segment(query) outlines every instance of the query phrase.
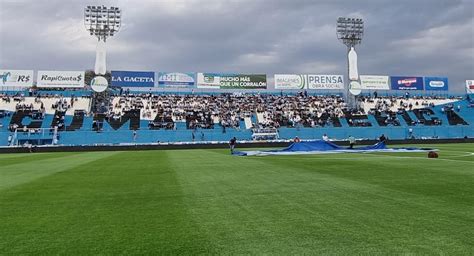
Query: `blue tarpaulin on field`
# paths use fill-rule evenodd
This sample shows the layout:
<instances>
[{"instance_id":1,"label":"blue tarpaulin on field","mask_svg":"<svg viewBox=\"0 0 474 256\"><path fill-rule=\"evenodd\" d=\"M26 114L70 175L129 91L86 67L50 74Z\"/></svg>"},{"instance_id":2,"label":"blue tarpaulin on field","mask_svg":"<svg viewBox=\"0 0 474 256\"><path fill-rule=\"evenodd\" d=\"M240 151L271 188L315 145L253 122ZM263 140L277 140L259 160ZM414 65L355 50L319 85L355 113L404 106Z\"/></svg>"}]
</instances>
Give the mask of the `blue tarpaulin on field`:
<instances>
[{"instance_id":1,"label":"blue tarpaulin on field","mask_svg":"<svg viewBox=\"0 0 474 256\"><path fill-rule=\"evenodd\" d=\"M293 143L286 148L278 150L273 150L270 152L290 152L311 151L325 151L344 150L348 150L350 147L344 147L340 146L328 141L319 140L315 141L309 141ZM384 142L380 142L373 145L361 147L356 147L351 150L363 150L382 149L386 149L386 146Z\"/></svg>"},{"instance_id":2,"label":"blue tarpaulin on field","mask_svg":"<svg viewBox=\"0 0 474 256\"><path fill-rule=\"evenodd\" d=\"M281 149L274 150L252 151L235 151L233 155L241 156L260 155L279 155L302 154L334 153L353 152L411 152L432 150L434 149L416 148L400 148L388 149L385 142L379 142L373 145L357 147L350 149L349 147L339 146L331 142L327 141L319 140L314 141L308 141L293 143L289 146L285 148Z\"/></svg>"}]
</instances>

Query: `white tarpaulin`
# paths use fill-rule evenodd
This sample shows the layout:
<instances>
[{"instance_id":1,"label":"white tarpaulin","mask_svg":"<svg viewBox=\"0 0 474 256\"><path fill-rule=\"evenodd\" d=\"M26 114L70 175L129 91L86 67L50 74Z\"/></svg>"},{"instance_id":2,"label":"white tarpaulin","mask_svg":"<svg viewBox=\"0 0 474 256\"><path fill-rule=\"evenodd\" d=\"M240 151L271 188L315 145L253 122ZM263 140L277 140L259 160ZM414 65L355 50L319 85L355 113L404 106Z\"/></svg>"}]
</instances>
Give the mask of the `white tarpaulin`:
<instances>
[{"instance_id":1,"label":"white tarpaulin","mask_svg":"<svg viewBox=\"0 0 474 256\"><path fill-rule=\"evenodd\" d=\"M106 44L104 41L100 40L99 40L97 44L96 51L95 73L97 75L105 75L106 71Z\"/></svg>"},{"instance_id":2,"label":"white tarpaulin","mask_svg":"<svg viewBox=\"0 0 474 256\"><path fill-rule=\"evenodd\" d=\"M349 80L353 81L358 80L359 80L358 66L357 63L358 62L357 58L357 54L354 48L352 46L348 54L349 72Z\"/></svg>"}]
</instances>

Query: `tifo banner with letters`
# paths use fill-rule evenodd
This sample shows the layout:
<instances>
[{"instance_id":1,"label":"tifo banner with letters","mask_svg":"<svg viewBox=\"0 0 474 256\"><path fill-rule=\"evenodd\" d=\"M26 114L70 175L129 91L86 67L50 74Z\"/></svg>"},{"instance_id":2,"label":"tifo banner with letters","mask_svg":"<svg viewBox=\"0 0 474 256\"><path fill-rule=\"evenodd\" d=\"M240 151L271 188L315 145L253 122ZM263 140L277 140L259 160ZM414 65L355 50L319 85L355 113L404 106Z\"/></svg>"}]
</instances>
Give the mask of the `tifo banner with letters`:
<instances>
[{"instance_id":1,"label":"tifo banner with letters","mask_svg":"<svg viewBox=\"0 0 474 256\"><path fill-rule=\"evenodd\" d=\"M448 89L448 78L446 77L424 77L424 82L425 90L438 90L447 91Z\"/></svg>"},{"instance_id":2,"label":"tifo banner with letters","mask_svg":"<svg viewBox=\"0 0 474 256\"><path fill-rule=\"evenodd\" d=\"M394 90L423 90L423 79L422 77L418 77L412 76L413 77L407 76L392 76L390 77L391 81L391 89Z\"/></svg>"},{"instance_id":3,"label":"tifo banner with letters","mask_svg":"<svg viewBox=\"0 0 474 256\"><path fill-rule=\"evenodd\" d=\"M466 80L466 93L469 94L474 94L474 80Z\"/></svg>"},{"instance_id":4,"label":"tifo banner with letters","mask_svg":"<svg viewBox=\"0 0 474 256\"><path fill-rule=\"evenodd\" d=\"M224 89L267 89L267 81L266 74L233 74L211 73L197 73L197 88Z\"/></svg>"},{"instance_id":5,"label":"tifo banner with letters","mask_svg":"<svg viewBox=\"0 0 474 256\"><path fill-rule=\"evenodd\" d=\"M275 74L274 77L274 81L275 89L306 89L306 77L305 75L297 74Z\"/></svg>"},{"instance_id":6,"label":"tifo banner with letters","mask_svg":"<svg viewBox=\"0 0 474 256\"><path fill-rule=\"evenodd\" d=\"M29 87L33 86L33 77L34 71L32 70L0 70L0 87Z\"/></svg>"},{"instance_id":7,"label":"tifo banner with letters","mask_svg":"<svg viewBox=\"0 0 474 256\"><path fill-rule=\"evenodd\" d=\"M85 71L38 71L37 80L37 87L44 88L83 88L85 79Z\"/></svg>"},{"instance_id":8,"label":"tifo banner with letters","mask_svg":"<svg viewBox=\"0 0 474 256\"><path fill-rule=\"evenodd\" d=\"M342 75L307 75L307 81L308 89L329 90L340 90L344 89L344 80Z\"/></svg>"},{"instance_id":9,"label":"tifo banner with letters","mask_svg":"<svg viewBox=\"0 0 474 256\"><path fill-rule=\"evenodd\" d=\"M389 80L389 76L369 75L360 75L361 89L366 90L390 90Z\"/></svg>"},{"instance_id":10,"label":"tifo banner with letters","mask_svg":"<svg viewBox=\"0 0 474 256\"><path fill-rule=\"evenodd\" d=\"M111 71L111 86L128 87L155 87L155 72L143 71Z\"/></svg>"},{"instance_id":11,"label":"tifo banner with letters","mask_svg":"<svg viewBox=\"0 0 474 256\"><path fill-rule=\"evenodd\" d=\"M158 75L158 86L163 87L173 87L190 88L195 87L196 83L195 82L195 73L191 73L163 72L159 72Z\"/></svg>"}]
</instances>

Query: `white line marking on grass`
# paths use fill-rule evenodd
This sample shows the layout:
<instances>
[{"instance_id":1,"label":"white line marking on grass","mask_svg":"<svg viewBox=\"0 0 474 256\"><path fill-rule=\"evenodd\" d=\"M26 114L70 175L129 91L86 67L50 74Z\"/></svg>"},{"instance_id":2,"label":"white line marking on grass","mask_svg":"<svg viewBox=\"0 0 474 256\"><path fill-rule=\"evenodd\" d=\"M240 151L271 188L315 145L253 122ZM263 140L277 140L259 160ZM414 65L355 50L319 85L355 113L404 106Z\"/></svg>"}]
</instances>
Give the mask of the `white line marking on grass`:
<instances>
[{"instance_id":1,"label":"white line marking on grass","mask_svg":"<svg viewBox=\"0 0 474 256\"><path fill-rule=\"evenodd\" d=\"M474 156L474 153L468 153L468 154L457 156L452 156L450 157L454 158L457 157L455 158L465 157Z\"/></svg>"},{"instance_id":2,"label":"white line marking on grass","mask_svg":"<svg viewBox=\"0 0 474 256\"><path fill-rule=\"evenodd\" d=\"M412 158L413 159L419 159L432 160L430 161L437 160L449 161L460 162L473 163L474 165L474 161L454 160L456 159L437 158L420 157L404 156L390 156L384 155L379 157L391 158L395 158L408 159Z\"/></svg>"},{"instance_id":3,"label":"white line marking on grass","mask_svg":"<svg viewBox=\"0 0 474 256\"><path fill-rule=\"evenodd\" d=\"M383 158L390 158L409 159L421 159L433 161L438 161L436 160L444 161L461 162L470 163L474 164L474 161L468 161L451 159L439 158L416 157L404 156L397 156L381 155L369 154L367 153L362 156L358 157L345 157L335 158L333 157L329 158L325 157L311 158L307 158L305 159L318 160L367 160L363 157L369 156L369 155L374 157ZM277 157L280 159L293 159L294 161L294 158L281 157L276 155L272 155ZM361 154L359 153L351 153L351 155ZM321 155L320 153L319 156Z\"/></svg>"}]
</instances>

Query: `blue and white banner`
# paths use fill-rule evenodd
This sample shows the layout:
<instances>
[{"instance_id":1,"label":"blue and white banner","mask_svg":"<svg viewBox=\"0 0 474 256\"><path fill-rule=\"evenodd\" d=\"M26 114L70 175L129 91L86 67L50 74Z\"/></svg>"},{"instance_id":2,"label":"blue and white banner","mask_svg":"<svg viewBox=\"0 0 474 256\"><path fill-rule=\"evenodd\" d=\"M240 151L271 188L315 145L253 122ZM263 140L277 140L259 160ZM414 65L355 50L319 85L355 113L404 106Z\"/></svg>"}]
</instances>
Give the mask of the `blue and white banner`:
<instances>
[{"instance_id":1,"label":"blue and white banner","mask_svg":"<svg viewBox=\"0 0 474 256\"><path fill-rule=\"evenodd\" d=\"M447 91L448 89L448 78L446 77L425 77L424 80L425 90L438 90Z\"/></svg>"},{"instance_id":2,"label":"blue and white banner","mask_svg":"<svg viewBox=\"0 0 474 256\"><path fill-rule=\"evenodd\" d=\"M111 86L128 87L155 87L155 72L133 71L111 71Z\"/></svg>"},{"instance_id":3,"label":"blue and white banner","mask_svg":"<svg viewBox=\"0 0 474 256\"><path fill-rule=\"evenodd\" d=\"M195 73L179 73L175 72L171 73L165 72L159 72L158 75L158 86L163 87L179 87L190 88L195 87L196 84L195 79Z\"/></svg>"},{"instance_id":4,"label":"blue and white banner","mask_svg":"<svg viewBox=\"0 0 474 256\"><path fill-rule=\"evenodd\" d=\"M391 89L394 90L423 90L423 79L422 77L396 76L391 76Z\"/></svg>"},{"instance_id":5,"label":"blue and white banner","mask_svg":"<svg viewBox=\"0 0 474 256\"><path fill-rule=\"evenodd\" d=\"M7 87L29 87L33 86L33 70L0 70L0 87L4 86Z\"/></svg>"}]
</instances>

